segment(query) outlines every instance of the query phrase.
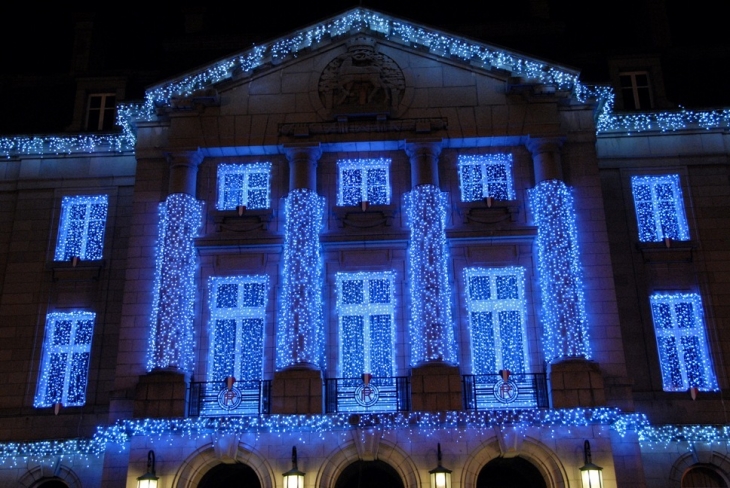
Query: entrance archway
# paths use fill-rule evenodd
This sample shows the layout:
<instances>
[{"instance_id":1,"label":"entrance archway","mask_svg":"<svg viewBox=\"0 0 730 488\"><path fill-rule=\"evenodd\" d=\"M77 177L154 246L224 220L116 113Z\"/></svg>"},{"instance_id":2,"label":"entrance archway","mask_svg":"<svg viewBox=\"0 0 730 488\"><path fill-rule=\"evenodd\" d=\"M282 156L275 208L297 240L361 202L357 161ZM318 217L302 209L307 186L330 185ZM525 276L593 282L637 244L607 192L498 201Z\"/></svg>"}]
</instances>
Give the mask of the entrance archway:
<instances>
[{"instance_id":1,"label":"entrance archway","mask_svg":"<svg viewBox=\"0 0 730 488\"><path fill-rule=\"evenodd\" d=\"M338 478L334 488L404 488L403 482L395 469L383 461L376 460L374 461L357 461L351 464L344 469Z\"/></svg>"},{"instance_id":2,"label":"entrance archway","mask_svg":"<svg viewBox=\"0 0 730 488\"><path fill-rule=\"evenodd\" d=\"M198 484L198 488L238 487L247 488L261 488L261 484L254 470L246 464L238 463L233 464L219 464L211 469L206 473Z\"/></svg>"},{"instance_id":3,"label":"entrance archway","mask_svg":"<svg viewBox=\"0 0 730 488\"><path fill-rule=\"evenodd\" d=\"M494 459L485 465L479 473L477 480L477 488L547 488L545 481L540 472L531 462L519 457L505 458L500 457Z\"/></svg>"}]
</instances>

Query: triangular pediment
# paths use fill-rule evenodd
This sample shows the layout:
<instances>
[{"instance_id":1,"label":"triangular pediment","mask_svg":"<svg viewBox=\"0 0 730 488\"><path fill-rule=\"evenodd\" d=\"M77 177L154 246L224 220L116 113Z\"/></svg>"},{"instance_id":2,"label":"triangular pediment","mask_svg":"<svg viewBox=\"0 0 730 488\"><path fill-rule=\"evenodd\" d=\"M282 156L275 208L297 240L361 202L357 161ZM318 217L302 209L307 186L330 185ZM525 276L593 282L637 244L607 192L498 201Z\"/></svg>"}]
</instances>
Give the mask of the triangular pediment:
<instances>
[{"instance_id":1,"label":"triangular pediment","mask_svg":"<svg viewBox=\"0 0 730 488\"><path fill-rule=\"evenodd\" d=\"M525 83L550 85L562 89L572 90L578 82L578 72L572 69L513 52L506 49L478 42L406 21L371 10L357 8L272 41L246 50L154 86L146 92L146 105L149 109L169 106L179 99L193 96L204 100L215 96L211 88L227 83L245 80L299 61L303 57L331 49L332 45L359 39L364 43L373 42L385 43L451 63L457 64L501 78L518 78ZM388 69L386 58L382 68ZM359 74L367 77L366 70ZM340 63L348 63L347 58Z\"/></svg>"}]
</instances>

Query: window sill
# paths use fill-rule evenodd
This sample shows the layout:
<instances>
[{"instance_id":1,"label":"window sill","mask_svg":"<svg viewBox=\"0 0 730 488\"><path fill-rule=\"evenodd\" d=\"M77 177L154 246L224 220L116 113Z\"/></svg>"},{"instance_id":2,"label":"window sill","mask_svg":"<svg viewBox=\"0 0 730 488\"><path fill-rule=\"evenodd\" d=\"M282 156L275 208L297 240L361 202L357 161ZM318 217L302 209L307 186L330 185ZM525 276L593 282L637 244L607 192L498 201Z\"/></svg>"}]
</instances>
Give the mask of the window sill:
<instances>
[{"instance_id":1,"label":"window sill","mask_svg":"<svg viewBox=\"0 0 730 488\"><path fill-rule=\"evenodd\" d=\"M53 281L84 281L91 280L98 281L101 275L101 271L105 266L105 260L84 261L80 260L75 264L71 261L54 261L46 265L46 269L51 271Z\"/></svg>"},{"instance_id":2,"label":"window sill","mask_svg":"<svg viewBox=\"0 0 730 488\"><path fill-rule=\"evenodd\" d=\"M226 231L240 233L250 232L258 229L267 231L274 217L274 213L272 209L262 209L260 210L244 210L239 216L239 212L235 210L217 211L213 212L213 218L216 228L216 232L221 232Z\"/></svg>"},{"instance_id":3,"label":"window sill","mask_svg":"<svg viewBox=\"0 0 730 488\"><path fill-rule=\"evenodd\" d=\"M679 241L671 240L667 243L663 242L636 242L636 249L641 252L644 262L692 262L694 251L696 248L696 243L693 241Z\"/></svg>"},{"instance_id":4,"label":"window sill","mask_svg":"<svg viewBox=\"0 0 730 488\"><path fill-rule=\"evenodd\" d=\"M485 201L462 202L456 205L458 213L462 218L462 224L494 225L504 222L516 222L520 211L520 207L519 202L515 200L505 201L492 201L491 206Z\"/></svg>"},{"instance_id":5,"label":"window sill","mask_svg":"<svg viewBox=\"0 0 730 488\"><path fill-rule=\"evenodd\" d=\"M396 213L395 209L393 205L380 205L378 206L370 206L364 210L359 207L350 206L344 207L335 207L332 212L340 228L351 227L362 229L368 228L387 227L391 227Z\"/></svg>"}]
</instances>

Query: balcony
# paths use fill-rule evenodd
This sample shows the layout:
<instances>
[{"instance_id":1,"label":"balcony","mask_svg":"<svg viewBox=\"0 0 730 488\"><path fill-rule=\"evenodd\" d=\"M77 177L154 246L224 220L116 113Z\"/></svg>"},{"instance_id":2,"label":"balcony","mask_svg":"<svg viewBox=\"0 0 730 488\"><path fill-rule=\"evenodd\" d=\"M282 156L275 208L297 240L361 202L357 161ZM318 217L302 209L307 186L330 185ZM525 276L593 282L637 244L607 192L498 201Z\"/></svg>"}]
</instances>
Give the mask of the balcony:
<instances>
[{"instance_id":1,"label":"balcony","mask_svg":"<svg viewBox=\"0 0 730 488\"><path fill-rule=\"evenodd\" d=\"M270 413L270 381L237 381L229 389L224 382L191 382L189 390L188 417L239 416L266 414Z\"/></svg>"},{"instance_id":2,"label":"balcony","mask_svg":"<svg viewBox=\"0 0 730 488\"><path fill-rule=\"evenodd\" d=\"M463 375L463 384L464 404L466 410L489 410L512 409L541 408L548 408L549 404L546 374L525 374L511 374L506 382L499 374L481 375Z\"/></svg>"},{"instance_id":3,"label":"balcony","mask_svg":"<svg viewBox=\"0 0 730 488\"><path fill-rule=\"evenodd\" d=\"M325 405L326 413L373 413L410 411L410 385L408 377L375 377L366 385L361 379L345 378L333 378L325 380Z\"/></svg>"}]
</instances>

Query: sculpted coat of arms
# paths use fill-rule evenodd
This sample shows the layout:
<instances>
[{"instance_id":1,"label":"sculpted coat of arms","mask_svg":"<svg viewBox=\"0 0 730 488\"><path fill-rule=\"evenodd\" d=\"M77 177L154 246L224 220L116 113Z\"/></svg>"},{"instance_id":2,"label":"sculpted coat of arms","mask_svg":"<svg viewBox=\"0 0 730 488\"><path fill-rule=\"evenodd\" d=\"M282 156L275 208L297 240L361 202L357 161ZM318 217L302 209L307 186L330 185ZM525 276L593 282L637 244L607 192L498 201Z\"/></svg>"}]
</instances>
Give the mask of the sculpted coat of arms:
<instances>
[{"instance_id":1,"label":"sculpted coat of arms","mask_svg":"<svg viewBox=\"0 0 730 488\"><path fill-rule=\"evenodd\" d=\"M405 82L402 71L395 61L386 55L375 51L372 41L360 38L358 42L350 44L347 52L338 56L327 65L320 76L318 88L321 101L326 108L335 113L351 114L356 113L366 114L392 111L397 107L403 97Z\"/></svg>"}]
</instances>

